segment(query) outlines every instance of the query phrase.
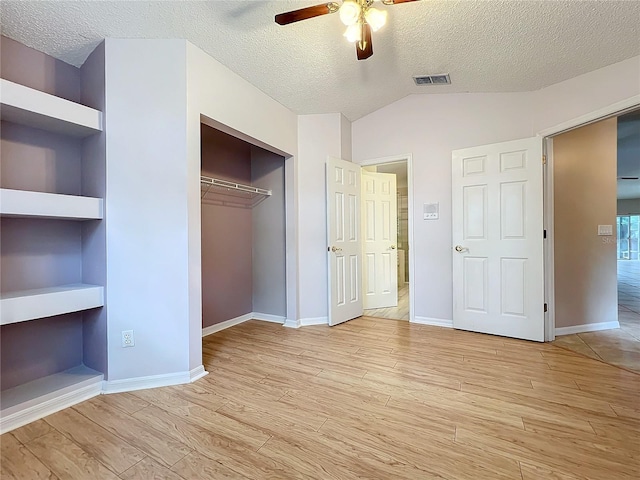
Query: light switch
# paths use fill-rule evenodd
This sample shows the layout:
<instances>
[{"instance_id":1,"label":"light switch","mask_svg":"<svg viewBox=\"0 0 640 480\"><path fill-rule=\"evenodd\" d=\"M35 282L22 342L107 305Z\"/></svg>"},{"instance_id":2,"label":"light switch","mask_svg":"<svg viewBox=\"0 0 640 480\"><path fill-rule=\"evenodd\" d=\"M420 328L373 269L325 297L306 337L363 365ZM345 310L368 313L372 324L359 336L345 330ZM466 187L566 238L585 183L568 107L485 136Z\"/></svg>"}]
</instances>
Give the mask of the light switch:
<instances>
[{"instance_id":1,"label":"light switch","mask_svg":"<svg viewBox=\"0 0 640 480\"><path fill-rule=\"evenodd\" d=\"M613 229L612 225L598 225L598 235L601 236L609 236L613 235Z\"/></svg>"}]
</instances>

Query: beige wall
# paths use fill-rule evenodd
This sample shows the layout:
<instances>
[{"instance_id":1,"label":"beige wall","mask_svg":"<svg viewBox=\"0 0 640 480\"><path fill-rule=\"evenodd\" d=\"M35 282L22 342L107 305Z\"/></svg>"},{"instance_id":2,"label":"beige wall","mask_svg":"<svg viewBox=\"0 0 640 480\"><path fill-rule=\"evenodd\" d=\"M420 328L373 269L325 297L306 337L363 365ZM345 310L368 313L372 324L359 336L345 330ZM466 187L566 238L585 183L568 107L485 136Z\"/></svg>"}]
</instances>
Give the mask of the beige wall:
<instances>
[{"instance_id":1,"label":"beige wall","mask_svg":"<svg viewBox=\"0 0 640 480\"><path fill-rule=\"evenodd\" d=\"M556 307L556 328L593 323L617 321L617 276L615 232L616 212L617 128L616 118L593 124L558 136L553 138L554 196L555 295ZM597 235L598 225L613 225L614 235L605 237Z\"/></svg>"}]
</instances>

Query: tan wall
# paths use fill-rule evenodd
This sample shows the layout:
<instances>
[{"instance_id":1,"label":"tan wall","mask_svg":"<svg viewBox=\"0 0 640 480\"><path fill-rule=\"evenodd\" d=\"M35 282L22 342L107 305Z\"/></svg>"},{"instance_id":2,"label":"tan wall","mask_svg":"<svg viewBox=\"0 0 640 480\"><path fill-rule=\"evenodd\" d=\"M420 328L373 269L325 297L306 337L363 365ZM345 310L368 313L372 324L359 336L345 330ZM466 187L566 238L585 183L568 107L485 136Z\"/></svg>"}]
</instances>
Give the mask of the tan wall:
<instances>
[{"instance_id":1,"label":"tan wall","mask_svg":"<svg viewBox=\"0 0 640 480\"><path fill-rule=\"evenodd\" d=\"M593 323L617 321L617 274L615 232L616 211L617 133L617 120L613 118L554 137L553 144L554 186L554 225L556 328ZM605 237L597 235L598 225L612 225L614 235Z\"/></svg>"}]
</instances>

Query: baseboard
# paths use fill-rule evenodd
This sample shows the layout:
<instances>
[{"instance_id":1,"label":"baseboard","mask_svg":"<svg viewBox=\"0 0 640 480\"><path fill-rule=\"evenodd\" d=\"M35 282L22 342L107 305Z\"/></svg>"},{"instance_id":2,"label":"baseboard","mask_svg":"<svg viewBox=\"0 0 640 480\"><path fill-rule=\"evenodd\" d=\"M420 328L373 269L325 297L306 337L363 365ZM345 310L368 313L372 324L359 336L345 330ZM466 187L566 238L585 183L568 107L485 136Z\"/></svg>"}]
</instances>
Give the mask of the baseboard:
<instances>
[{"instance_id":1,"label":"baseboard","mask_svg":"<svg viewBox=\"0 0 640 480\"><path fill-rule=\"evenodd\" d=\"M190 378L190 382L192 383L201 378L205 376L209 373L205 370L203 365L201 365L189 371Z\"/></svg>"},{"instance_id":2,"label":"baseboard","mask_svg":"<svg viewBox=\"0 0 640 480\"><path fill-rule=\"evenodd\" d=\"M119 380L104 381L102 387L102 393L107 394L118 393L167 386L190 383L192 380L192 372L201 368L198 367L191 371L178 372L174 373L138 377ZM202 366L202 371L198 371L203 376L202 372L204 369ZM199 374L195 373L196 377Z\"/></svg>"},{"instance_id":3,"label":"baseboard","mask_svg":"<svg viewBox=\"0 0 640 480\"><path fill-rule=\"evenodd\" d=\"M100 394L102 390L103 379L99 378L89 384L85 384L72 389L65 389L61 391L59 395L54 396L28 407L0 417L0 435L14 429L35 421L49 415L87 400Z\"/></svg>"},{"instance_id":4,"label":"baseboard","mask_svg":"<svg viewBox=\"0 0 640 480\"><path fill-rule=\"evenodd\" d=\"M555 335L559 336L580 333L620 328L619 321L611 321L609 322L605 322L586 324L579 325L566 327L555 328Z\"/></svg>"},{"instance_id":5,"label":"baseboard","mask_svg":"<svg viewBox=\"0 0 640 480\"><path fill-rule=\"evenodd\" d=\"M253 313L249 313L244 315L212 325L207 327L203 328L202 332L202 336L204 337L220 331L225 329L239 324L252 319L253 317Z\"/></svg>"},{"instance_id":6,"label":"baseboard","mask_svg":"<svg viewBox=\"0 0 640 480\"><path fill-rule=\"evenodd\" d=\"M327 325L328 323L328 317L324 316L325 317L321 317L303 318L298 320L299 325L302 326L323 325Z\"/></svg>"},{"instance_id":7,"label":"baseboard","mask_svg":"<svg viewBox=\"0 0 640 480\"><path fill-rule=\"evenodd\" d=\"M252 312L251 314L251 318L255 320L284 324L286 319L282 316L267 314L256 312Z\"/></svg>"},{"instance_id":8,"label":"baseboard","mask_svg":"<svg viewBox=\"0 0 640 480\"><path fill-rule=\"evenodd\" d=\"M436 326L440 327L449 328L453 328L453 321L450 319L444 319L427 317L415 316L413 320L410 321L410 323L414 323L424 325Z\"/></svg>"},{"instance_id":9,"label":"baseboard","mask_svg":"<svg viewBox=\"0 0 640 480\"><path fill-rule=\"evenodd\" d=\"M300 324L298 320L292 319L288 319L288 318L284 320L283 326L287 328L299 328L300 326Z\"/></svg>"}]
</instances>

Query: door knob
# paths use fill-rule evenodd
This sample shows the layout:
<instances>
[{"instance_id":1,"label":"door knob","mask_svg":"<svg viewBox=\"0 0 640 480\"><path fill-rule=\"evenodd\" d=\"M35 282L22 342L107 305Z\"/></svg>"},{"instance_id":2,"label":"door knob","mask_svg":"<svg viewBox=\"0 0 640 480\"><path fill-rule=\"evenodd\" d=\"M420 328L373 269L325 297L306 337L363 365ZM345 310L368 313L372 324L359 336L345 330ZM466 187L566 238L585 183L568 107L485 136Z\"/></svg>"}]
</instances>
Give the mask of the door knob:
<instances>
[{"instance_id":1,"label":"door knob","mask_svg":"<svg viewBox=\"0 0 640 480\"><path fill-rule=\"evenodd\" d=\"M456 245L455 248L456 251L458 252L462 252L467 249L466 248L460 245Z\"/></svg>"},{"instance_id":2,"label":"door knob","mask_svg":"<svg viewBox=\"0 0 640 480\"><path fill-rule=\"evenodd\" d=\"M335 253L337 252L341 252L342 250L343 249L335 246L332 246L331 249L331 251Z\"/></svg>"},{"instance_id":3,"label":"door knob","mask_svg":"<svg viewBox=\"0 0 640 480\"><path fill-rule=\"evenodd\" d=\"M390 248L391 250L395 250L396 249L396 245L391 245Z\"/></svg>"}]
</instances>

